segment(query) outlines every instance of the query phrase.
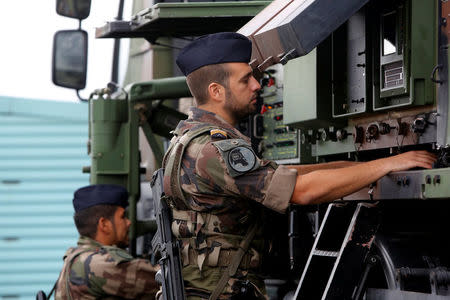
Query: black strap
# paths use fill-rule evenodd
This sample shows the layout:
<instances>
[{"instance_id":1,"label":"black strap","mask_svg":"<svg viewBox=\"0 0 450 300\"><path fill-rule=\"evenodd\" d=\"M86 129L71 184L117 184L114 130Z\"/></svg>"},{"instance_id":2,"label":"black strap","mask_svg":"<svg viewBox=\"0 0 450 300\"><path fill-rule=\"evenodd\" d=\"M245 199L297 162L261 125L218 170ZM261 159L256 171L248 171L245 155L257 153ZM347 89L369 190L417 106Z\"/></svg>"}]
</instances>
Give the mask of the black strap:
<instances>
[{"instance_id":1,"label":"black strap","mask_svg":"<svg viewBox=\"0 0 450 300\"><path fill-rule=\"evenodd\" d=\"M215 300L219 297L226 285L229 279L234 276L239 266L241 261L248 249L256 233L258 226L259 222L255 222L250 228L243 240L241 242L239 248L234 257L233 260L224 271L215 289L209 298L209 300Z\"/></svg>"},{"instance_id":2,"label":"black strap","mask_svg":"<svg viewBox=\"0 0 450 300\"><path fill-rule=\"evenodd\" d=\"M46 295L44 291L40 290L38 292L36 295L36 300L46 300L50 299L50 298L54 291L57 285L58 280L57 280L54 285L48 296Z\"/></svg>"}]
</instances>

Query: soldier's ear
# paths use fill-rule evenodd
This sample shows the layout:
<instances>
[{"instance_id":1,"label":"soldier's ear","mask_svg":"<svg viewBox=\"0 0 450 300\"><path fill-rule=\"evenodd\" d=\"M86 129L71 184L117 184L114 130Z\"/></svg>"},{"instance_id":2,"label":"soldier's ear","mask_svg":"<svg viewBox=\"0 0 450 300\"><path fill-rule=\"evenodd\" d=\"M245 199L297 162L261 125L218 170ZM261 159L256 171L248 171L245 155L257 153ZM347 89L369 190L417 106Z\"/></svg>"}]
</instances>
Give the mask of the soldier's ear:
<instances>
[{"instance_id":1,"label":"soldier's ear","mask_svg":"<svg viewBox=\"0 0 450 300\"><path fill-rule=\"evenodd\" d=\"M113 227L112 223L109 219L102 217L100 217L97 227L97 232L101 232L103 234L109 234L113 231Z\"/></svg>"},{"instance_id":2,"label":"soldier's ear","mask_svg":"<svg viewBox=\"0 0 450 300\"><path fill-rule=\"evenodd\" d=\"M215 82L213 82L208 85L208 90L209 98L216 102L220 102L224 100L225 98L225 90L223 86Z\"/></svg>"}]
</instances>

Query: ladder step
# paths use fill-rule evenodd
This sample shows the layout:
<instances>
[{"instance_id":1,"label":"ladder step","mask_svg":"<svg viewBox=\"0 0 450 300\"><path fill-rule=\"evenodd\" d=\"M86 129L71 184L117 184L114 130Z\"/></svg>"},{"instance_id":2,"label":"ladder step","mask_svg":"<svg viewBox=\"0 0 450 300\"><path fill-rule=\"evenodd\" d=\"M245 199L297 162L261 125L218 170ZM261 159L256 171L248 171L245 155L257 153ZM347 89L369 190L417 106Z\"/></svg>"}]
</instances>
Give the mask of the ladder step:
<instances>
[{"instance_id":1,"label":"ladder step","mask_svg":"<svg viewBox=\"0 0 450 300\"><path fill-rule=\"evenodd\" d=\"M314 249L312 254L316 256L334 257L338 257L339 255L339 251L332 251L322 250Z\"/></svg>"},{"instance_id":2,"label":"ladder step","mask_svg":"<svg viewBox=\"0 0 450 300\"><path fill-rule=\"evenodd\" d=\"M370 250L371 246L380 222L380 211L374 204L360 203L356 205L349 203L345 205L330 204L325 215L296 290L294 299L313 299L332 300L351 299L364 271L364 260Z\"/></svg>"}]
</instances>

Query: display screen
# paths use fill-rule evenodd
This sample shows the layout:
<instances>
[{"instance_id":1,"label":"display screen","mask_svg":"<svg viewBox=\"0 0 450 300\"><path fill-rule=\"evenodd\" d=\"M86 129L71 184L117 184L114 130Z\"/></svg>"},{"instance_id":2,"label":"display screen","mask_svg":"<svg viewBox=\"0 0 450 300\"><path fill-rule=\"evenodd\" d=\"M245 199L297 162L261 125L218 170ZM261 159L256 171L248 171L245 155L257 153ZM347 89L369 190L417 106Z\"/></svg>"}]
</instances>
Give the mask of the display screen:
<instances>
[{"instance_id":1,"label":"display screen","mask_svg":"<svg viewBox=\"0 0 450 300\"><path fill-rule=\"evenodd\" d=\"M396 40L397 34L397 28L396 23L397 15L396 11L391 13L387 14L382 17L382 42L383 56L395 53L397 50Z\"/></svg>"}]
</instances>

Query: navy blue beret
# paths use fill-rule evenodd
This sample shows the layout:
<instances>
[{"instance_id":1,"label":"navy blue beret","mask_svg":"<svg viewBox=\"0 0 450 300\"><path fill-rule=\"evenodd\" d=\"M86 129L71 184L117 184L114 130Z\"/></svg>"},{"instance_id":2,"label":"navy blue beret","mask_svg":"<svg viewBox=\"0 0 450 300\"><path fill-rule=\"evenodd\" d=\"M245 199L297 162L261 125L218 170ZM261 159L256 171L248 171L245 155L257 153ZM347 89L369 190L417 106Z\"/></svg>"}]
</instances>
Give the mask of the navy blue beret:
<instances>
[{"instance_id":1,"label":"navy blue beret","mask_svg":"<svg viewBox=\"0 0 450 300\"><path fill-rule=\"evenodd\" d=\"M176 62L182 72L186 76L201 67L208 65L233 62L243 62L248 63L251 57L252 45L251 41L243 35L232 32L223 32L203 36L193 41L181 50L177 58Z\"/></svg>"},{"instance_id":2,"label":"navy blue beret","mask_svg":"<svg viewBox=\"0 0 450 300\"><path fill-rule=\"evenodd\" d=\"M78 189L74 194L73 205L76 213L77 212L87 208L97 205L104 205L104 204L120 206L124 208L128 206L128 194L127 190L123 187L118 185L108 184L98 184L96 185L91 185Z\"/></svg>"}]
</instances>

